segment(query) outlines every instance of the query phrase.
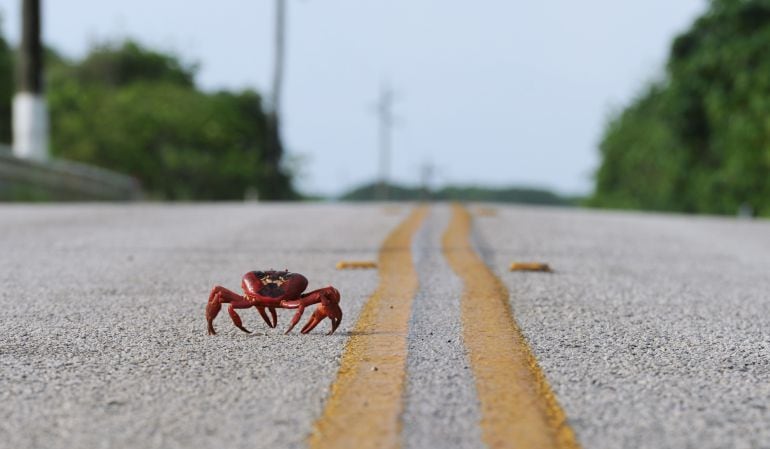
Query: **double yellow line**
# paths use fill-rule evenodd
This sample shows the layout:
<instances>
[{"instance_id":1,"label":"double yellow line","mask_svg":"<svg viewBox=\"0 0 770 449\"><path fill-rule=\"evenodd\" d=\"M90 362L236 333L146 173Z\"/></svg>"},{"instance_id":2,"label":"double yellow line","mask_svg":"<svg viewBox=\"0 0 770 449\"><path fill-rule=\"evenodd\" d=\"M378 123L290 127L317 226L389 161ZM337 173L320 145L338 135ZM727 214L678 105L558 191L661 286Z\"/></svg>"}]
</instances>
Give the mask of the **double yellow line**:
<instances>
[{"instance_id":1,"label":"double yellow line","mask_svg":"<svg viewBox=\"0 0 770 449\"><path fill-rule=\"evenodd\" d=\"M464 283L462 302L463 339L468 350L480 404L482 437L489 448L575 448L579 447L562 411L510 311L507 289L475 253L470 242L471 216L462 206L455 205L450 223L443 237L442 249L451 267ZM309 439L310 448L399 448L401 444L401 419L406 372L407 338L412 302L419 287L411 252L412 239L427 215L427 206L418 208L388 236L379 253L380 284L366 304L345 349L338 375L323 413Z\"/></svg>"},{"instance_id":2,"label":"double yellow line","mask_svg":"<svg viewBox=\"0 0 770 449\"><path fill-rule=\"evenodd\" d=\"M418 289L418 280L411 256L411 241L427 214L427 207L419 207L387 237L379 253L380 280L376 290L366 303L344 351L338 375L323 413L317 422L309 441L311 448L395 448L400 446L402 398L404 389L406 362L406 340L412 301Z\"/></svg>"}]
</instances>

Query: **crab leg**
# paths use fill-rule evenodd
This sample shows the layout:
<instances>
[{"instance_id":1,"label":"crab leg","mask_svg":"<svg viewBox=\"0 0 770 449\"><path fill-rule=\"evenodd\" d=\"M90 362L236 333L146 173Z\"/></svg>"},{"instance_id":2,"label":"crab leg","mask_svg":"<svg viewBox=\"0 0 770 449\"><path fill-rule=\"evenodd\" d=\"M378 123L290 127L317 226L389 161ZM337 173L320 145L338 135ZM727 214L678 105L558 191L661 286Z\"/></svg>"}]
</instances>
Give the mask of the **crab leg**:
<instances>
[{"instance_id":1,"label":"crab leg","mask_svg":"<svg viewBox=\"0 0 770 449\"><path fill-rule=\"evenodd\" d=\"M208 333L211 335L217 334L213 326L213 322L221 309L221 305L224 303L230 303L244 301L243 297L221 286L215 286L211 291L206 309L206 317L208 325Z\"/></svg>"},{"instance_id":2,"label":"crab leg","mask_svg":"<svg viewBox=\"0 0 770 449\"><path fill-rule=\"evenodd\" d=\"M270 320L265 311L265 307L260 305L254 305L263 319L271 328L275 328L277 323L277 316L274 307L269 307L272 317L272 321Z\"/></svg>"},{"instance_id":3,"label":"crab leg","mask_svg":"<svg viewBox=\"0 0 770 449\"><path fill-rule=\"evenodd\" d=\"M301 304L297 307L297 311L291 320L289 328L285 331L285 334L287 334L291 332L291 331L296 325L299 321L300 320L305 308L305 305Z\"/></svg>"},{"instance_id":4,"label":"crab leg","mask_svg":"<svg viewBox=\"0 0 770 449\"><path fill-rule=\"evenodd\" d=\"M243 327L242 322L240 317L234 309L244 309L252 307L252 305L249 301L245 300L235 301L231 302L228 308L228 312L235 326L241 330L247 333L251 333L252 332Z\"/></svg>"},{"instance_id":5,"label":"crab leg","mask_svg":"<svg viewBox=\"0 0 770 449\"><path fill-rule=\"evenodd\" d=\"M220 286L215 286L211 291L206 309L206 316L208 324L208 334L213 336L216 332L213 326L213 322L221 309L222 303L230 304L228 308L228 312L235 326L247 333L252 333L243 326L242 321L235 309L246 309L255 305L246 298L230 290ZM256 306L262 317L269 326L275 327L276 316L274 311L270 311L273 315L273 322L271 322L265 313L263 306Z\"/></svg>"},{"instance_id":6,"label":"crab leg","mask_svg":"<svg viewBox=\"0 0 770 449\"><path fill-rule=\"evenodd\" d=\"M269 307L269 310L271 314L272 318L272 326L270 327L275 328L277 325L277 313L275 307Z\"/></svg>"}]
</instances>

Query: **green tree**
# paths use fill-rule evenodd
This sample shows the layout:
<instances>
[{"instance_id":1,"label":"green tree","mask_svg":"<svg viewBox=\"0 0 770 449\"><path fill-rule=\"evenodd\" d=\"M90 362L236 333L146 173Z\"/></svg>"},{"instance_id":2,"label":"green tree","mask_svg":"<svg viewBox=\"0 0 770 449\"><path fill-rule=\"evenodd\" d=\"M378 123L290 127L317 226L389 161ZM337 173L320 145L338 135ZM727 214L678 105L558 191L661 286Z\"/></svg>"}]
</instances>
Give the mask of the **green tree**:
<instances>
[{"instance_id":1,"label":"green tree","mask_svg":"<svg viewBox=\"0 0 770 449\"><path fill-rule=\"evenodd\" d=\"M770 0L712 0L706 13L673 42L664 80L653 86L609 122L600 147L602 162L597 174L596 190L591 205L715 213L734 213L741 204L750 204L759 214L770 215L770 64Z\"/></svg>"},{"instance_id":2,"label":"green tree","mask_svg":"<svg viewBox=\"0 0 770 449\"><path fill-rule=\"evenodd\" d=\"M296 197L287 174L278 194L275 188L275 177L266 150L269 144L268 120L259 95L252 91L205 93L195 88L194 81L196 66L179 62L176 57L155 52L129 41L119 45L111 44L98 46L81 62L52 58L48 72L48 97L51 113L52 151L55 156L90 163L130 174L138 178L151 196L164 199L240 199L250 189L265 199L290 199Z\"/></svg>"},{"instance_id":3,"label":"green tree","mask_svg":"<svg viewBox=\"0 0 770 449\"><path fill-rule=\"evenodd\" d=\"M682 210L683 204L676 201L687 180L682 175L686 169L684 165L682 148L669 124L665 100L666 90L659 85L652 85L629 107L609 122L600 146L602 163L596 175L596 196L591 200L593 204L609 207L621 208L667 210Z\"/></svg>"},{"instance_id":4,"label":"green tree","mask_svg":"<svg viewBox=\"0 0 770 449\"><path fill-rule=\"evenodd\" d=\"M74 72L79 81L85 84L96 84L114 87L118 87L128 85L138 81L168 83L190 88L194 88L194 79L197 66L190 64L184 64L175 57L144 48L137 43L129 40L118 45L114 44L101 44L92 49L87 57L75 67Z\"/></svg>"}]
</instances>

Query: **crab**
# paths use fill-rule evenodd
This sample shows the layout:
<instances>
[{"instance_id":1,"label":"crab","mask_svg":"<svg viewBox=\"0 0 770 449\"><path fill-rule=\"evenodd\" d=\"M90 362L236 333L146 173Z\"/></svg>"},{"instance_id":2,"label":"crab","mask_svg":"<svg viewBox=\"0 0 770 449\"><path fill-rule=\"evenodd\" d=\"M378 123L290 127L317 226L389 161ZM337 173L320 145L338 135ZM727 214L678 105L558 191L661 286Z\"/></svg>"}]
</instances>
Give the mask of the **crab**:
<instances>
[{"instance_id":1,"label":"crab","mask_svg":"<svg viewBox=\"0 0 770 449\"><path fill-rule=\"evenodd\" d=\"M300 320L305 308L314 304L319 304L308 321L301 330L301 334L306 334L316 327L325 317L331 319L331 329L327 335L333 334L339 325L343 315L339 306L340 294L336 288L330 286L304 293L309 281L302 274L285 271L271 270L265 271L250 271L243 276L241 286L245 295L240 295L222 286L215 286L211 291L206 309L206 317L208 324L208 335L217 334L212 323L221 309L223 303L229 304L228 311L235 326L246 333L252 333L244 327L236 309L244 309L255 307L268 326L274 329L277 325L277 308L296 310L286 334L290 332ZM271 313L269 318L266 312L266 308Z\"/></svg>"}]
</instances>

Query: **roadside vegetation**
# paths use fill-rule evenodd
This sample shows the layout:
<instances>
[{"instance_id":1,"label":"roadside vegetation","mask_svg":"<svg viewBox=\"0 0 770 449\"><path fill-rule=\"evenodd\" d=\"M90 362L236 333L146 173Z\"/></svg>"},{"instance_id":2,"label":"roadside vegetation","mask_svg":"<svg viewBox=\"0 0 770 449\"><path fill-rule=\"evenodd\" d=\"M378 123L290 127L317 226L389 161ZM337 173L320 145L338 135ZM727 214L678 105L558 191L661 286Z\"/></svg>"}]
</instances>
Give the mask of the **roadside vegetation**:
<instances>
[{"instance_id":1,"label":"roadside vegetation","mask_svg":"<svg viewBox=\"0 0 770 449\"><path fill-rule=\"evenodd\" d=\"M404 201L424 200L501 202L561 206L574 206L579 204L581 198L562 196L545 189L517 187L503 187L499 188L476 186L449 186L429 191L422 187L415 187L395 184L391 184L387 187L389 200ZM342 195L339 199L347 201L369 201L378 199L379 188L378 183L362 185Z\"/></svg>"},{"instance_id":2,"label":"roadside vegetation","mask_svg":"<svg viewBox=\"0 0 770 449\"><path fill-rule=\"evenodd\" d=\"M195 86L196 66L173 55L156 51L130 41L102 44L95 47L81 60L65 57L48 48L46 62L46 91L51 117L51 150L54 157L90 164L130 175L138 179L149 199L174 200L235 200L250 196L271 199L297 199L301 196L291 186L292 170L275 173L266 162L272 141L270 115L265 109L260 95L252 90L205 92ZM577 200L562 197L545 190L520 188L450 187L429 193L420 188L392 185L388 197L392 200L418 200L423 199L515 202L535 204L572 205ZM13 51L0 35L0 112L0 142L11 142L11 103L13 92ZM376 184L356 188L339 198L345 200L377 200Z\"/></svg>"},{"instance_id":3,"label":"roadside vegetation","mask_svg":"<svg viewBox=\"0 0 770 449\"><path fill-rule=\"evenodd\" d=\"M706 13L673 42L664 76L646 87L630 104L610 119L600 145L601 164L597 173L595 194L587 203L594 206L702 213L733 214L742 208L764 216L770 215L770 83L770 0L712 0Z\"/></svg>"},{"instance_id":4,"label":"roadside vegetation","mask_svg":"<svg viewBox=\"0 0 770 449\"><path fill-rule=\"evenodd\" d=\"M82 61L66 58L49 49L46 60L46 92L51 116L51 151L53 156L94 165L131 175L138 179L149 198L171 200L209 200L240 199L249 196L271 199L293 199L298 197L291 185L291 176L286 170L275 172L274 165L266 162L271 136L269 119L259 94L251 90L237 91L204 92L195 85L196 66L171 55L152 50L132 41L96 45ZM0 140L10 143L11 103L13 92L13 51L4 39L0 39Z\"/></svg>"},{"instance_id":5,"label":"roadside vegetation","mask_svg":"<svg viewBox=\"0 0 770 449\"><path fill-rule=\"evenodd\" d=\"M636 98L609 119L599 147L601 159L593 195L583 203L591 206L696 213L733 214L740 210L770 216L770 7L770 0L711 0L705 13L688 29L673 41L664 74L641 89ZM51 116L51 149L53 156L108 168L137 178L150 199L179 200L216 200L255 197L266 199L298 199L289 168L275 168L276 140L261 96L252 90L207 92L195 86L196 65L130 41L99 44L82 59L68 58L49 48L46 63L46 90ZM390 199L436 199L521 202L539 204L574 204L579 200L537 189L517 188L453 187L431 192L407 186L390 186ZM13 51L0 32L0 142L10 142L14 63ZM362 200L377 198L373 183L348 192L341 199Z\"/></svg>"}]
</instances>

